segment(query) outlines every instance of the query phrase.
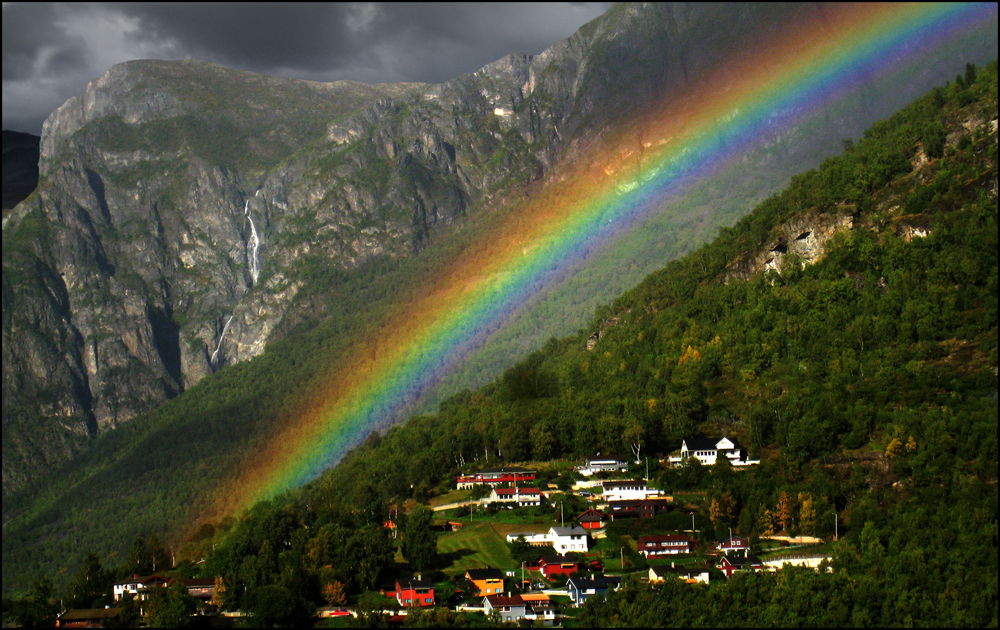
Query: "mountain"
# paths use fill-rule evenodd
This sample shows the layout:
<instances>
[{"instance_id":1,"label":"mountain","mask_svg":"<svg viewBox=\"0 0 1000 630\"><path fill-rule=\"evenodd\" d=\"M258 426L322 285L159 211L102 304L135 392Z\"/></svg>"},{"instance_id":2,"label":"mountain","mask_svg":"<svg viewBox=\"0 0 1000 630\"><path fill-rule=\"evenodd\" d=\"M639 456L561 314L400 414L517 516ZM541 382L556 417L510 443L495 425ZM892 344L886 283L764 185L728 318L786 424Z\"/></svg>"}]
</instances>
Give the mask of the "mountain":
<instances>
[{"instance_id":1,"label":"mountain","mask_svg":"<svg viewBox=\"0 0 1000 630\"><path fill-rule=\"evenodd\" d=\"M40 137L30 134L7 130L3 130L2 134L3 176L3 211L5 218L8 211L13 208L30 194L37 187Z\"/></svg>"},{"instance_id":2,"label":"mountain","mask_svg":"<svg viewBox=\"0 0 1000 630\"><path fill-rule=\"evenodd\" d=\"M211 372L262 353L267 344L337 314L346 282L363 284L442 239L461 248L461 225L475 215L500 212L531 183L553 174L556 163L581 159L616 128L685 91L737 50L752 49L782 24L821 19L828 8L815 6L619 6L537 57L514 55L442 85L321 84L255 75L200 62L135 61L117 66L51 115L43 129L39 189L12 216L4 230L4 426L3 495L63 462L99 435L182 393ZM976 40L926 64L857 91L744 159L768 165L766 169L731 168L655 216L648 225L597 255L517 315L418 404L429 410L445 395L486 382L549 337L567 334L585 323L584 314L739 216L804 165L815 164L859 131L991 46ZM356 307L379 310L394 293L373 287L374 298Z\"/></svg>"},{"instance_id":3,"label":"mountain","mask_svg":"<svg viewBox=\"0 0 1000 630\"><path fill-rule=\"evenodd\" d=\"M445 263L503 219L519 198L533 194L649 109L676 98L739 47L753 48L780 24L817 18L822 6L619 6L537 57L514 55L442 85L369 86L347 83L324 85L252 75L199 62L131 62L115 68L53 114L44 128L39 189L12 213L4 229L4 588L14 588L25 567L52 566L54 556L73 556L88 548L114 554L138 533L163 528L180 538L237 470L244 469L322 379L342 364L351 344L412 295L418 281L444 272ZM592 296L615 296L649 266L658 267L742 213L804 164L815 163L908 93L959 68L982 47L978 39L919 66L863 86L765 146L749 147L740 162L762 168L731 168L663 211L661 224L678 226L666 234L650 228L603 251L537 307L547 322L510 329L518 344L484 345L485 367L449 385L457 389L501 372L535 340L573 331L590 317Z\"/></svg>"}]
</instances>

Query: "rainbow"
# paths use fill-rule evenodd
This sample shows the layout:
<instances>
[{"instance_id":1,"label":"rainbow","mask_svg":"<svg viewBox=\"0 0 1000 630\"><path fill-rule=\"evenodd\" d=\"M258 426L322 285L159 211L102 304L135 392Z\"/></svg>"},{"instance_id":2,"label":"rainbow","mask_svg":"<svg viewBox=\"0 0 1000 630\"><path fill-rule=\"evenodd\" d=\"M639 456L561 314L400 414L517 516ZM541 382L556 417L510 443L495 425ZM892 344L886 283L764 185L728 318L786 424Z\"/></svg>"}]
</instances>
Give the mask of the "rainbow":
<instances>
[{"instance_id":1,"label":"rainbow","mask_svg":"<svg viewBox=\"0 0 1000 630\"><path fill-rule=\"evenodd\" d=\"M695 85L682 99L674 100L636 122L616 139L606 139L583 165L554 179L507 215L489 236L451 260L447 272L428 282L404 308L351 351L346 361L296 412L216 501L214 514L233 513L318 477L366 434L410 402L473 349L519 307L592 251L692 184L732 162L734 158L805 119L827 103L974 28L996 26L997 4L919 4L837 6L813 24L797 24L772 45L763 45ZM641 128L643 140L637 148L634 131Z\"/></svg>"}]
</instances>

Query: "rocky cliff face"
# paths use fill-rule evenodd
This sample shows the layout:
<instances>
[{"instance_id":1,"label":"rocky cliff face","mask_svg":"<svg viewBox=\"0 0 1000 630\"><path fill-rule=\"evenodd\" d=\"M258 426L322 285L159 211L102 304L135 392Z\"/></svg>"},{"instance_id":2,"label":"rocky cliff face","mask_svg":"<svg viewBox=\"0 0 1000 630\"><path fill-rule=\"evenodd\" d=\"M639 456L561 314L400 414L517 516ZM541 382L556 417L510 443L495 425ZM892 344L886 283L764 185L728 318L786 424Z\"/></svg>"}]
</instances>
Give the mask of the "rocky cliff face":
<instances>
[{"instance_id":1,"label":"rocky cliff face","mask_svg":"<svg viewBox=\"0 0 1000 630\"><path fill-rule=\"evenodd\" d=\"M618 123L678 93L708 69L723 64L731 47L764 40L774 25L819 10L816 6L614 5L606 15L537 56L512 55L441 85L367 85L349 82L323 84L261 76L200 62L133 61L115 67L51 115L42 132L39 188L12 212L3 230L3 490L5 495L83 446L87 440L176 395L218 369L260 354L269 341L290 328L282 323L322 316L322 300L303 298L330 273L349 273L374 261L392 261L429 247L443 227L480 211L583 154Z\"/></svg>"}]
</instances>

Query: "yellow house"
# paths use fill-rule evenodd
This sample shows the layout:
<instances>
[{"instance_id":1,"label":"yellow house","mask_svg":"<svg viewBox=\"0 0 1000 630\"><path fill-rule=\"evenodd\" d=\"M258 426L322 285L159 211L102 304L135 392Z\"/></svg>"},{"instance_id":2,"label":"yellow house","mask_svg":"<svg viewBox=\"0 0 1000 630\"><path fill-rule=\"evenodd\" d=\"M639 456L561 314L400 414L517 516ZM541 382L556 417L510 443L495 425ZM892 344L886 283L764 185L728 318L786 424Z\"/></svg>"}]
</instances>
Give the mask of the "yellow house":
<instances>
[{"instance_id":1,"label":"yellow house","mask_svg":"<svg viewBox=\"0 0 1000 630\"><path fill-rule=\"evenodd\" d=\"M503 593L505 588L503 575L501 571L497 569L468 569L465 577L474 584L475 590L473 595L478 596L485 596Z\"/></svg>"}]
</instances>

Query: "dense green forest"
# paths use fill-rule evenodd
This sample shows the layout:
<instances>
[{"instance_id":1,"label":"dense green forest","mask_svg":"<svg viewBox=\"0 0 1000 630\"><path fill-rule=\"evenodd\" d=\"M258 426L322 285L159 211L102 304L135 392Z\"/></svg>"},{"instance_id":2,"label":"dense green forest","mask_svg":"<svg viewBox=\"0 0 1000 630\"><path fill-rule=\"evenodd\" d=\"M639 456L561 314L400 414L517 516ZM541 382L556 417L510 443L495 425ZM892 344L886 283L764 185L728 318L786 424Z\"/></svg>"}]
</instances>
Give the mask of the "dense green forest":
<instances>
[{"instance_id":1,"label":"dense green forest","mask_svg":"<svg viewBox=\"0 0 1000 630\"><path fill-rule=\"evenodd\" d=\"M488 386L447 399L437 415L417 417L370 438L314 483L256 506L240 518L203 528L187 548L208 552L200 574L224 578L226 606L249 608L280 600L291 618L335 584L355 594L388 581L394 546L381 524L390 505L451 489L456 473L492 464L614 453L665 454L677 449L683 436L725 434L739 438L763 464L739 474L725 467L659 469L662 488L705 492L704 514L720 533L730 528L751 538L776 531L830 536L838 519L840 540L830 574L792 570L774 574L749 574L705 586L628 584L607 598L589 599L580 622L601 626L722 625L997 625L997 63L973 68L872 128L819 168L802 174L710 244L667 266L597 313L588 330L548 344ZM787 225L802 233L830 224L843 225L824 242L822 258L807 266L788 248ZM773 269L759 268L769 252L781 262ZM51 586L41 583L32 601L41 601Z\"/></svg>"}]
</instances>

